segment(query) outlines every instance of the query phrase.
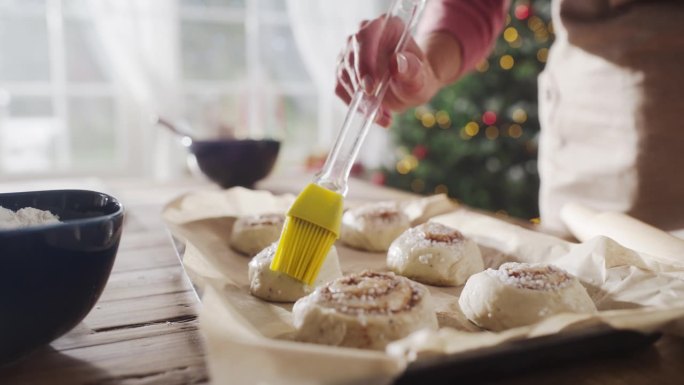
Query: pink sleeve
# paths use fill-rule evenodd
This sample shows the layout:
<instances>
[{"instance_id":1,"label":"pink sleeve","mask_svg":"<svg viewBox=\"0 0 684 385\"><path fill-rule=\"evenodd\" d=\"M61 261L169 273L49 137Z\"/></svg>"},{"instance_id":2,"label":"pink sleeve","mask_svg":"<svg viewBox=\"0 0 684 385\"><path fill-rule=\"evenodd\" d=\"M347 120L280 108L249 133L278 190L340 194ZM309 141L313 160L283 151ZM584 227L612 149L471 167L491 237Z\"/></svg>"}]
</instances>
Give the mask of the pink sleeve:
<instances>
[{"instance_id":1,"label":"pink sleeve","mask_svg":"<svg viewBox=\"0 0 684 385\"><path fill-rule=\"evenodd\" d=\"M470 70L479 62L488 55L494 41L502 29L510 0L428 0L419 28L419 34L428 34L432 32L445 32L451 34L459 43L461 48L462 64L457 77Z\"/></svg>"}]
</instances>

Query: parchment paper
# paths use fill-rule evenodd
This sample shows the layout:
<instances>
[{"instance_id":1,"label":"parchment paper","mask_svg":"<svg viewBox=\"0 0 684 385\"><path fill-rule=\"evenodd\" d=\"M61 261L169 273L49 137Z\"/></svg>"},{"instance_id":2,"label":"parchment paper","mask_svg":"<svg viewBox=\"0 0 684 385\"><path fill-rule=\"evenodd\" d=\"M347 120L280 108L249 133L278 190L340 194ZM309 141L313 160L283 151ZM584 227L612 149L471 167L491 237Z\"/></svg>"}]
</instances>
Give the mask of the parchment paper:
<instances>
[{"instance_id":1,"label":"parchment paper","mask_svg":"<svg viewBox=\"0 0 684 385\"><path fill-rule=\"evenodd\" d=\"M404 206L416 225L427 218L455 227L476 241L481 248L487 267L496 267L506 261L551 262L579 277L596 303L600 313L591 316L570 314L554 316L536 325L495 333L483 331L467 321L459 309L457 301L462 287L450 288L429 287L436 303L441 329L436 332L420 332L389 346L386 353L299 343L287 340L293 329L291 322L291 304L272 304L251 296L248 291L247 266L249 259L234 252L227 246L233 220L238 216L260 212L285 212L293 200L293 196L274 196L266 192L238 188L219 192L198 192L181 197L168 204L162 214L173 234L185 242L184 267L195 284L203 291L200 325L208 355L211 379L217 383L316 384L388 383L404 369L408 361L430 355L456 352L495 345L513 339L556 333L566 329L606 323L614 327L648 331L658 330L684 334L684 323L678 322L684 315L684 270L627 249L603 236L579 244L575 244L519 227L491 217L456 207L442 195L406 202ZM385 270L385 254L361 252L337 243L343 273L357 272L366 269Z\"/></svg>"}]
</instances>

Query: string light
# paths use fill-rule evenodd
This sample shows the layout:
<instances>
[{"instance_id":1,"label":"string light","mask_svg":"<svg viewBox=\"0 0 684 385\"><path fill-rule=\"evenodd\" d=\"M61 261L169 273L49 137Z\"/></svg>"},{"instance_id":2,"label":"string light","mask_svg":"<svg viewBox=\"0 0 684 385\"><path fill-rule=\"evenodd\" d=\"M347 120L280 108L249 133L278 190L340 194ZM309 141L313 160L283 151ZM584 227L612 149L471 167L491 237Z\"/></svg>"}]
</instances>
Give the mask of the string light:
<instances>
[{"instance_id":1,"label":"string light","mask_svg":"<svg viewBox=\"0 0 684 385\"><path fill-rule=\"evenodd\" d=\"M552 21L549 21L547 25L547 29L548 33L552 34L556 33L555 32L554 26Z\"/></svg>"},{"instance_id":2,"label":"string light","mask_svg":"<svg viewBox=\"0 0 684 385\"><path fill-rule=\"evenodd\" d=\"M419 193L423 191L425 188L425 182L421 179L414 179L411 183L411 187L412 191Z\"/></svg>"},{"instance_id":3,"label":"string light","mask_svg":"<svg viewBox=\"0 0 684 385\"><path fill-rule=\"evenodd\" d=\"M396 170L399 174L404 175L408 174L410 171L410 170L408 166L404 160L401 160L397 162L396 166Z\"/></svg>"},{"instance_id":4,"label":"string light","mask_svg":"<svg viewBox=\"0 0 684 385\"><path fill-rule=\"evenodd\" d=\"M525 3L516 6L514 12L515 17L520 20L524 20L528 18L529 17L531 12L529 4Z\"/></svg>"},{"instance_id":5,"label":"string light","mask_svg":"<svg viewBox=\"0 0 684 385\"><path fill-rule=\"evenodd\" d=\"M450 127L451 123L450 117L448 113L443 110L441 110L436 113L436 120L440 127L442 128L446 128Z\"/></svg>"},{"instance_id":6,"label":"string light","mask_svg":"<svg viewBox=\"0 0 684 385\"><path fill-rule=\"evenodd\" d=\"M429 112L429 110L424 106L418 106L414 111L414 115L417 120L422 120L423 115Z\"/></svg>"},{"instance_id":7,"label":"string light","mask_svg":"<svg viewBox=\"0 0 684 385\"><path fill-rule=\"evenodd\" d=\"M474 122L475 121L470 121L464 126L464 130L467 135L471 137L476 136L478 133L480 128L478 123Z\"/></svg>"},{"instance_id":8,"label":"string light","mask_svg":"<svg viewBox=\"0 0 684 385\"><path fill-rule=\"evenodd\" d=\"M522 127L518 124L511 124L513 125L509 126L507 131L509 136L513 138L518 138L522 136L523 132L523 131Z\"/></svg>"},{"instance_id":9,"label":"string light","mask_svg":"<svg viewBox=\"0 0 684 385\"><path fill-rule=\"evenodd\" d=\"M509 46L513 48L518 48L522 47L523 43L521 38L518 39L514 41L509 43Z\"/></svg>"},{"instance_id":10,"label":"string light","mask_svg":"<svg viewBox=\"0 0 684 385\"><path fill-rule=\"evenodd\" d=\"M536 16L532 16L528 21L528 26L531 30L535 32L544 27L544 23L540 18Z\"/></svg>"},{"instance_id":11,"label":"string light","mask_svg":"<svg viewBox=\"0 0 684 385\"><path fill-rule=\"evenodd\" d=\"M428 149L425 145L419 144L417 145L416 145L412 151L412 153L416 158L420 160L425 158L426 157L428 153Z\"/></svg>"},{"instance_id":12,"label":"string light","mask_svg":"<svg viewBox=\"0 0 684 385\"><path fill-rule=\"evenodd\" d=\"M513 112L511 116L513 120L517 123L524 123L527 119L528 117L526 111L521 108L516 108Z\"/></svg>"},{"instance_id":13,"label":"string light","mask_svg":"<svg viewBox=\"0 0 684 385\"><path fill-rule=\"evenodd\" d=\"M534 217L536 218L531 218L529 221L534 224L538 224L537 225L541 223L541 221L539 217Z\"/></svg>"},{"instance_id":14,"label":"string light","mask_svg":"<svg viewBox=\"0 0 684 385\"><path fill-rule=\"evenodd\" d=\"M435 116L431 113L430 114L429 112L422 115L421 120L422 125L426 128L430 128L434 126L436 122Z\"/></svg>"},{"instance_id":15,"label":"string light","mask_svg":"<svg viewBox=\"0 0 684 385\"><path fill-rule=\"evenodd\" d=\"M418 163L418 159L412 155L407 155L402 159L398 161L396 165L396 169L399 174L405 175L407 174L417 167Z\"/></svg>"},{"instance_id":16,"label":"string light","mask_svg":"<svg viewBox=\"0 0 684 385\"><path fill-rule=\"evenodd\" d=\"M418 166L419 162L417 158L413 155L407 155L405 159L408 163L410 168L413 169L414 169Z\"/></svg>"},{"instance_id":17,"label":"string light","mask_svg":"<svg viewBox=\"0 0 684 385\"><path fill-rule=\"evenodd\" d=\"M535 30L534 36L535 34L535 40L538 42L543 43L547 42L549 38L549 33L545 30L547 29L540 29L536 31Z\"/></svg>"},{"instance_id":18,"label":"string light","mask_svg":"<svg viewBox=\"0 0 684 385\"><path fill-rule=\"evenodd\" d=\"M475 67L477 71L482 73L487 71L489 68L489 64L487 60L485 59L476 65L476 67Z\"/></svg>"},{"instance_id":19,"label":"string light","mask_svg":"<svg viewBox=\"0 0 684 385\"><path fill-rule=\"evenodd\" d=\"M437 194L448 194L448 188L447 186L443 184L440 184L435 187L434 192Z\"/></svg>"},{"instance_id":20,"label":"string light","mask_svg":"<svg viewBox=\"0 0 684 385\"><path fill-rule=\"evenodd\" d=\"M371 179L372 183L376 184L377 185L384 185L386 181L386 178L384 173L379 171L372 174Z\"/></svg>"},{"instance_id":21,"label":"string light","mask_svg":"<svg viewBox=\"0 0 684 385\"><path fill-rule=\"evenodd\" d=\"M545 63L547 61L549 52L548 48L540 48L537 52L536 56L539 62Z\"/></svg>"},{"instance_id":22,"label":"string light","mask_svg":"<svg viewBox=\"0 0 684 385\"><path fill-rule=\"evenodd\" d=\"M503 55L500 59L499 63L501 68L505 70L509 70L513 67L515 63L514 58L510 55Z\"/></svg>"},{"instance_id":23,"label":"string light","mask_svg":"<svg viewBox=\"0 0 684 385\"><path fill-rule=\"evenodd\" d=\"M491 140L495 140L499 135L499 129L495 126L488 126L485 130L485 135L487 139Z\"/></svg>"},{"instance_id":24,"label":"string light","mask_svg":"<svg viewBox=\"0 0 684 385\"><path fill-rule=\"evenodd\" d=\"M513 27L509 27L504 30L503 35L504 39L508 42L511 43L517 40L519 36L518 31Z\"/></svg>"},{"instance_id":25,"label":"string light","mask_svg":"<svg viewBox=\"0 0 684 385\"><path fill-rule=\"evenodd\" d=\"M490 125L492 125L496 123L497 119L497 114L492 111L485 111L482 116L482 120L485 124Z\"/></svg>"},{"instance_id":26,"label":"string light","mask_svg":"<svg viewBox=\"0 0 684 385\"><path fill-rule=\"evenodd\" d=\"M465 140L469 140L473 137L466 132L465 128L463 128L459 131L459 135L461 139Z\"/></svg>"}]
</instances>

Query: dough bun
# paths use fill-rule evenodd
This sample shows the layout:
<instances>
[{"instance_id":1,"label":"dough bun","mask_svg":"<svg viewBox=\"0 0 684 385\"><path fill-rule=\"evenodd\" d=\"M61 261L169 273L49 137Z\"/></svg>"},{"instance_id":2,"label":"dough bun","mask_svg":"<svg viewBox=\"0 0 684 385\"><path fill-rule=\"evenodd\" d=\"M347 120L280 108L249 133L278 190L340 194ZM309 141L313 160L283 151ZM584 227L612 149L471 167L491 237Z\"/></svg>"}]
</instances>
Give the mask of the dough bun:
<instances>
[{"instance_id":1,"label":"dough bun","mask_svg":"<svg viewBox=\"0 0 684 385\"><path fill-rule=\"evenodd\" d=\"M343 216L340 237L341 241L350 246L362 250L376 252L382 252L386 251L393 240L410 227L410 221L408 216L404 212L400 210L399 205L394 202L379 202L362 205L346 211Z\"/></svg>"},{"instance_id":2,"label":"dough bun","mask_svg":"<svg viewBox=\"0 0 684 385\"><path fill-rule=\"evenodd\" d=\"M415 331L426 328L437 329L437 318L427 289L422 285L389 272L366 272L345 276L317 289L311 294L297 301L293 309L293 322L297 329L296 340L336 346L383 350L388 343L407 336Z\"/></svg>"},{"instance_id":3,"label":"dough bun","mask_svg":"<svg viewBox=\"0 0 684 385\"><path fill-rule=\"evenodd\" d=\"M282 214L259 214L241 217L236 220L233 226L229 243L232 248L240 253L249 256L253 256L279 239L284 223L286 217Z\"/></svg>"},{"instance_id":4,"label":"dough bun","mask_svg":"<svg viewBox=\"0 0 684 385\"><path fill-rule=\"evenodd\" d=\"M283 273L274 271L269 268L277 247L277 243L274 243L253 257L248 266L248 276L250 283L250 293L255 296L264 300L274 302L293 302L302 297L312 292L314 288L342 276L337 252L334 246L330 250L323 264L316 280L312 287Z\"/></svg>"},{"instance_id":5,"label":"dough bun","mask_svg":"<svg viewBox=\"0 0 684 385\"><path fill-rule=\"evenodd\" d=\"M550 316L561 313L592 313L596 311L595 305L577 278L557 267L547 264L532 264L511 262L502 264L498 270L490 269L474 275L468 280L459 298L459 306L468 319L479 326L491 330L497 331L520 326L530 325Z\"/></svg>"},{"instance_id":6,"label":"dough bun","mask_svg":"<svg viewBox=\"0 0 684 385\"><path fill-rule=\"evenodd\" d=\"M406 231L391 244L387 256L387 267L396 273L426 284L442 286L456 286L464 284L471 275L484 270L484 265L478 245L457 230L436 222L428 222Z\"/></svg>"}]
</instances>

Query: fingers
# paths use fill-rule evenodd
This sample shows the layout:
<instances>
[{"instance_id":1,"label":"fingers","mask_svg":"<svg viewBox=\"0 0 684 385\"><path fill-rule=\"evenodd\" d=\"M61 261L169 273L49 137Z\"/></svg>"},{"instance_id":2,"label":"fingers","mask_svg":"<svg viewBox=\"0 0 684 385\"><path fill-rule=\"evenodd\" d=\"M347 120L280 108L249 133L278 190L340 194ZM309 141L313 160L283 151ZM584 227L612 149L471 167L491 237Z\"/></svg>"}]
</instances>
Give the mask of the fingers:
<instances>
[{"instance_id":1,"label":"fingers","mask_svg":"<svg viewBox=\"0 0 684 385\"><path fill-rule=\"evenodd\" d=\"M375 122L379 125L386 128L390 126L392 122L392 117L390 111L385 108L381 108L378 112L376 117Z\"/></svg>"},{"instance_id":2,"label":"fingers","mask_svg":"<svg viewBox=\"0 0 684 385\"><path fill-rule=\"evenodd\" d=\"M377 51L375 47L379 38L381 18L373 20L363 20L360 24L360 28L357 33L349 36L345 48L338 59L336 93L344 102L349 103L354 94L360 87L370 94L375 88L375 81L373 76L374 64L372 59Z\"/></svg>"},{"instance_id":3,"label":"fingers","mask_svg":"<svg viewBox=\"0 0 684 385\"><path fill-rule=\"evenodd\" d=\"M373 92L377 83L376 79L378 70L376 66L376 59L378 55L378 46L381 32L381 19L377 19L363 24L363 27L355 34L351 38L351 51L353 54L353 70L358 82L364 91L369 94Z\"/></svg>"},{"instance_id":4,"label":"fingers","mask_svg":"<svg viewBox=\"0 0 684 385\"><path fill-rule=\"evenodd\" d=\"M425 64L414 54L407 52L402 52L394 55L390 63L389 68L391 79L390 84L390 88L395 98L404 105L413 105L424 101L426 77Z\"/></svg>"},{"instance_id":5,"label":"fingers","mask_svg":"<svg viewBox=\"0 0 684 385\"><path fill-rule=\"evenodd\" d=\"M347 104L351 103L351 93L349 93L339 82L336 86L335 90L335 94Z\"/></svg>"},{"instance_id":6,"label":"fingers","mask_svg":"<svg viewBox=\"0 0 684 385\"><path fill-rule=\"evenodd\" d=\"M390 84L381 108L376 117L376 121L379 125L387 127L392 123L391 111L401 111L427 101L426 96L427 71L423 52L413 38L409 38L403 51L399 54L393 53L397 43L404 29L403 22L397 18L386 19L382 16L373 20L363 20L358 32L348 37L346 46L339 58L337 70L337 82L334 93L349 105L356 91L361 89L368 93L374 93L383 73L390 72Z\"/></svg>"},{"instance_id":7,"label":"fingers","mask_svg":"<svg viewBox=\"0 0 684 385\"><path fill-rule=\"evenodd\" d=\"M350 59L350 54L353 55L349 50L351 37L347 38L348 44L338 57L337 72L337 79L335 91L336 95L342 99L345 103L349 104L357 86L357 82L355 78L352 78L353 72L349 70L352 68L353 56Z\"/></svg>"}]
</instances>

